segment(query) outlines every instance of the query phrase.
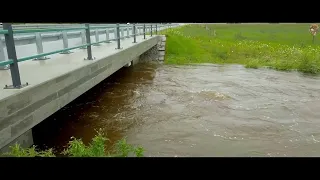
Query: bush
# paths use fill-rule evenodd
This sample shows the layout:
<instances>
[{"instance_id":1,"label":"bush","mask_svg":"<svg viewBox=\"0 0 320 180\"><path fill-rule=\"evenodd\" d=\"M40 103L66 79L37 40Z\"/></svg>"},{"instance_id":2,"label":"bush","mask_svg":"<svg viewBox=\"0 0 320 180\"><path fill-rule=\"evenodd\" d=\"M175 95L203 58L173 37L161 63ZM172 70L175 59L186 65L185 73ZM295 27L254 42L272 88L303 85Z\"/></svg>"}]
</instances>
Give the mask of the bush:
<instances>
[{"instance_id":1,"label":"bush","mask_svg":"<svg viewBox=\"0 0 320 180\"><path fill-rule=\"evenodd\" d=\"M85 145L82 140L72 137L68 144L68 146L61 154L71 157L126 157L131 156L142 157L144 150L142 147L136 147L127 143L126 139L123 139L117 142L114 147L111 151L112 153L106 151L106 142L109 140L104 135L101 129L100 129L92 140L89 145ZM55 154L53 153L53 149L49 149L44 151L37 151L35 145L30 148L21 148L19 144L14 144L16 145L10 147L11 152L3 154L6 156L21 157L55 157Z\"/></svg>"}]
</instances>

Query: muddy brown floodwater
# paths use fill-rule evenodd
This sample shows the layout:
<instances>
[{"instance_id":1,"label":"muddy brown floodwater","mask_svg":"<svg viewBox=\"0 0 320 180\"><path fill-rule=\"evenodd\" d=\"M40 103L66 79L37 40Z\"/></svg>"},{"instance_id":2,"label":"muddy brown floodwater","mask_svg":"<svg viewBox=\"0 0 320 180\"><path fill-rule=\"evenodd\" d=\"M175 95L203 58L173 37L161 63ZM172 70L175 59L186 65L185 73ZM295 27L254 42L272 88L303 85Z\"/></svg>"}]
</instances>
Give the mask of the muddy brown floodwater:
<instances>
[{"instance_id":1,"label":"muddy brown floodwater","mask_svg":"<svg viewBox=\"0 0 320 180\"><path fill-rule=\"evenodd\" d=\"M56 113L34 128L35 144L42 148L51 147L60 150L66 145L72 135L87 142L95 135L94 129L104 128L112 143L126 136L129 143L142 146L146 149L145 156L320 156L320 78L293 72L282 72L266 69L247 69L239 65L220 66L216 65L172 66L149 63L145 64L139 64L132 68L126 68L122 69Z\"/></svg>"}]
</instances>

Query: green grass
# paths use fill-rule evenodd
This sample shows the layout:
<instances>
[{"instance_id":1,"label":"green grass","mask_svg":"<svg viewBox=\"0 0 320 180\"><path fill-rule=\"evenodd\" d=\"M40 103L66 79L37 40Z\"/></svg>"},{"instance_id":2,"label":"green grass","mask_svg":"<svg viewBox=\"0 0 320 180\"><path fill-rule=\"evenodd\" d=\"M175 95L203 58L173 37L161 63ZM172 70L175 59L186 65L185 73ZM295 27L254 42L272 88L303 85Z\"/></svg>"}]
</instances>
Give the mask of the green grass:
<instances>
[{"instance_id":1,"label":"green grass","mask_svg":"<svg viewBox=\"0 0 320 180\"><path fill-rule=\"evenodd\" d=\"M308 30L310 24L211 24L206 27L203 25L189 25L162 31L159 33L167 35L166 48L166 64L173 64L207 63L224 64L242 64L249 68L257 68L265 66L278 70L288 71L291 70L297 70L301 72L316 74L320 72L320 39L316 38L313 44L312 37Z\"/></svg>"},{"instance_id":2,"label":"green grass","mask_svg":"<svg viewBox=\"0 0 320 180\"><path fill-rule=\"evenodd\" d=\"M72 137L68 144L68 146L61 154L65 156L74 157L126 157L130 156L143 157L144 148L138 146L138 147L128 144L125 138L117 142L110 151L106 151L107 148L106 143L108 140L103 133L101 129L100 129L95 137L94 137L89 145L84 144L81 139L77 139ZM21 148L19 144L14 144L16 145L10 147L10 152L3 154L3 156L16 157L55 157L54 150L50 149L42 151L41 150L37 150L35 146L33 146L30 148Z\"/></svg>"}]
</instances>

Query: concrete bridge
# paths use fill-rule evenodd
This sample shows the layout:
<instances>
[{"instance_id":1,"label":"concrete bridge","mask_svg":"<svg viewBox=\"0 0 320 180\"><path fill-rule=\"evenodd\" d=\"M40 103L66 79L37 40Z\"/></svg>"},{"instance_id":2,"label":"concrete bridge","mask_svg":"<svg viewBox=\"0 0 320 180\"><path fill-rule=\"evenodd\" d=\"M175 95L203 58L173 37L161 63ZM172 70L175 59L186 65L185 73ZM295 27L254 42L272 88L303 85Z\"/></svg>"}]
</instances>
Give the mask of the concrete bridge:
<instances>
[{"instance_id":1,"label":"concrete bridge","mask_svg":"<svg viewBox=\"0 0 320 180\"><path fill-rule=\"evenodd\" d=\"M32 128L39 123L118 70L123 67L131 66L148 57L154 59L165 53L158 54L159 45L164 37L157 35L157 31L178 26L178 24L99 24L92 25L90 24L66 25L25 25L13 26L10 24L3 24L3 29L0 29L0 36L1 34L5 37L0 39L0 147L1 151L6 151L9 146L16 142L25 147L33 145Z\"/></svg>"}]
</instances>

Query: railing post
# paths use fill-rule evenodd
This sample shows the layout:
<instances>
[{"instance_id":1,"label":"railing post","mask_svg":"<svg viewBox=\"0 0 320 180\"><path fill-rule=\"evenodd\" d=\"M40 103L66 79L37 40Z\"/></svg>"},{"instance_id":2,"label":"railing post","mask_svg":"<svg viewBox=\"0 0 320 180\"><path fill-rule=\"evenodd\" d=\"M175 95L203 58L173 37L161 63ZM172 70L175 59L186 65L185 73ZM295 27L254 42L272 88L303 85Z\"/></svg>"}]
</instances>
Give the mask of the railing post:
<instances>
[{"instance_id":1,"label":"railing post","mask_svg":"<svg viewBox=\"0 0 320 180\"><path fill-rule=\"evenodd\" d=\"M6 60L4 50L4 45L2 41L1 34L0 37L0 62L3 61L5 61ZM4 65L6 66L0 66L0 70L5 70L9 69L9 65Z\"/></svg>"},{"instance_id":2,"label":"railing post","mask_svg":"<svg viewBox=\"0 0 320 180\"><path fill-rule=\"evenodd\" d=\"M143 31L144 39L146 39L146 28L144 23L143 27Z\"/></svg>"},{"instance_id":3,"label":"railing post","mask_svg":"<svg viewBox=\"0 0 320 180\"><path fill-rule=\"evenodd\" d=\"M8 57L8 59L12 60L13 62L14 63L10 64L10 70L13 84L9 86L7 86L6 84L5 89L17 89L21 88L26 85L22 85L21 82L19 70L18 63L15 46L14 40L13 33L12 25L8 23L4 23L3 25L3 29L8 31L7 35L6 33L5 35L5 39Z\"/></svg>"},{"instance_id":4,"label":"railing post","mask_svg":"<svg viewBox=\"0 0 320 180\"><path fill-rule=\"evenodd\" d=\"M42 54L43 52L43 47L41 35L40 33L36 33L35 35L36 39L37 52L38 54ZM44 56L42 57L36 58L33 60L45 60L50 58Z\"/></svg>"},{"instance_id":5,"label":"railing post","mask_svg":"<svg viewBox=\"0 0 320 180\"><path fill-rule=\"evenodd\" d=\"M150 32L151 34L150 34L152 38L152 23L151 25Z\"/></svg>"},{"instance_id":6,"label":"railing post","mask_svg":"<svg viewBox=\"0 0 320 180\"><path fill-rule=\"evenodd\" d=\"M128 24L126 28L127 32L127 38L130 38L129 33L129 26Z\"/></svg>"},{"instance_id":7,"label":"railing post","mask_svg":"<svg viewBox=\"0 0 320 180\"><path fill-rule=\"evenodd\" d=\"M86 40L87 48L87 52L88 58L87 56L86 60L93 60L92 55L91 41L90 34L90 26L89 24L85 24L86 28Z\"/></svg>"},{"instance_id":8,"label":"railing post","mask_svg":"<svg viewBox=\"0 0 320 180\"><path fill-rule=\"evenodd\" d=\"M110 41L109 38L110 40L109 33L109 29L107 27L106 32L106 43L110 43Z\"/></svg>"},{"instance_id":9,"label":"railing post","mask_svg":"<svg viewBox=\"0 0 320 180\"><path fill-rule=\"evenodd\" d=\"M86 43L86 31L84 30L80 32L82 44L85 45ZM88 47L82 47L79 49L85 49Z\"/></svg>"},{"instance_id":10,"label":"railing post","mask_svg":"<svg viewBox=\"0 0 320 180\"><path fill-rule=\"evenodd\" d=\"M120 42L120 26L118 22L116 29L117 38L116 36L117 42L117 48L115 49L121 49Z\"/></svg>"},{"instance_id":11,"label":"railing post","mask_svg":"<svg viewBox=\"0 0 320 180\"><path fill-rule=\"evenodd\" d=\"M99 33L98 29L95 29L95 36L96 42L99 42ZM92 46L99 46L102 44L95 44Z\"/></svg>"},{"instance_id":12,"label":"railing post","mask_svg":"<svg viewBox=\"0 0 320 180\"><path fill-rule=\"evenodd\" d=\"M134 23L133 26L133 31L132 29L133 33L132 31L134 39L133 43L136 43L136 27Z\"/></svg>"},{"instance_id":13,"label":"railing post","mask_svg":"<svg viewBox=\"0 0 320 180\"><path fill-rule=\"evenodd\" d=\"M158 33L158 27L156 23L155 27L156 25L155 30L157 36Z\"/></svg>"},{"instance_id":14,"label":"railing post","mask_svg":"<svg viewBox=\"0 0 320 180\"><path fill-rule=\"evenodd\" d=\"M122 39L126 38L124 36L124 27L122 27L121 30L121 39Z\"/></svg>"},{"instance_id":15,"label":"railing post","mask_svg":"<svg viewBox=\"0 0 320 180\"><path fill-rule=\"evenodd\" d=\"M62 32L63 42L63 47L64 49L68 48L68 43L67 32L65 31ZM59 54L69 54L73 52L70 51L64 51Z\"/></svg>"},{"instance_id":16,"label":"railing post","mask_svg":"<svg viewBox=\"0 0 320 180\"><path fill-rule=\"evenodd\" d=\"M117 40L117 25L114 29L114 39Z\"/></svg>"}]
</instances>

